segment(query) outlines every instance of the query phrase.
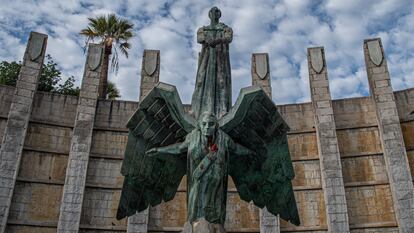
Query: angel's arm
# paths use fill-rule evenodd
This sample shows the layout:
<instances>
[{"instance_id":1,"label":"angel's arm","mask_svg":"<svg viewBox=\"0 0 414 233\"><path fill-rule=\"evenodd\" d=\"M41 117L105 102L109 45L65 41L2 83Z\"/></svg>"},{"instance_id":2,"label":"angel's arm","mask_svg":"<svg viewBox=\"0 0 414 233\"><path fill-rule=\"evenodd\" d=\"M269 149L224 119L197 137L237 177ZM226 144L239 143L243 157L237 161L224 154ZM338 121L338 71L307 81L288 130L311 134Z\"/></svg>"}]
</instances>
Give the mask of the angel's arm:
<instances>
[{"instance_id":1,"label":"angel's arm","mask_svg":"<svg viewBox=\"0 0 414 233\"><path fill-rule=\"evenodd\" d=\"M151 156L156 154L161 153L175 155L179 155L187 151L189 142L187 138L186 139L184 142L180 143L173 144L168 146L160 147L153 148L147 151L146 154Z\"/></svg>"}]
</instances>

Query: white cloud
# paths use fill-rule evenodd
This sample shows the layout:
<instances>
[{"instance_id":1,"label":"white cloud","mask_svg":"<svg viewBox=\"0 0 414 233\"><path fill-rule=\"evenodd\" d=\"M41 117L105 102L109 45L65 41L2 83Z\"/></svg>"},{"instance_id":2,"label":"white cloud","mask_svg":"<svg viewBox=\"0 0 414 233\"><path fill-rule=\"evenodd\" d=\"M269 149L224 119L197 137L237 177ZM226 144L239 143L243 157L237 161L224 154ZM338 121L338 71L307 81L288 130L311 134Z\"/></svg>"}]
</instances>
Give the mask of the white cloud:
<instances>
[{"instance_id":1,"label":"white cloud","mask_svg":"<svg viewBox=\"0 0 414 233\"><path fill-rule=\"evenodd\" d=\"M251 84L250 65L251 54L255 52L269 52L274 101L278 103L288 103L309 101L309 86L306 47L324 46L327 62L332 95L335 99L365 95L368 91L362 48L363 39L381 36L385 49L394 89L402 89L414 86L414 24L414 4L409 0L374 0L360 1L324 0L318 1L296 0L285 0L281 1L265 0L252 1L246 0L203 1L199 2L180 0L172 1L148 0L102 1L81 1L77 0L59 1L46 0L40 1L13 1L0 0L0 4L5 7L0 8L0 60L21 60L29 31L34 30L49 34L47 54L49 52L63 70L64 75L74 75L79 81L83 72L85 57L83 51L84 39L77 33L88 24L87 18L103 14L116 13L132 21L135 27L129 59L120 56L120 68L118 74L110 73L110 80L114 81L121 91L122 99L137 100L139 93L139 81L142 53L145 48L161 50L161 81L176 85L184 102L190 102L196 74L197 54L201 47L196 42L195 33L198 27L209 23L207 12L211 6L216 5L222 10L222 21L233 28L234 39L230 46L233 84L233 99L237 97L240 88Z\"/></svg>"}]
</instances>

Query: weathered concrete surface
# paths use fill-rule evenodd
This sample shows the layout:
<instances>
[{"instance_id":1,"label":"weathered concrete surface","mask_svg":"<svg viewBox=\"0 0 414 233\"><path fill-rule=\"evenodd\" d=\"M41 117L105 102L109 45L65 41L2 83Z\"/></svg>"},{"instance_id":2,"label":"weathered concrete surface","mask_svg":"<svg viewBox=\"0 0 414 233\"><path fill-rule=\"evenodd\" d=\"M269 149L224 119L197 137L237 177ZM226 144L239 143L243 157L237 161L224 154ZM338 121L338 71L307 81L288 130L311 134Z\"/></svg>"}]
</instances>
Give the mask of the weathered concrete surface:
<instances>
[{"instance_id":1,"label":"weathered concrete surface","mask_svg":"<svg viewBox=\"0 0 414 233\"><path fill-rule=\"evenodd\" d=\"M0 85L0 117L4 119L7 119L13 99L15 91L15 87L12 86Z\"/></svg>"},{"instance_id":2,"label":"weathered concrete surface","mask_svg":"<svg viewBox=\"0 0 414 233\"><path fill-rule=\"evenodd\" d=\"M312 104L310 103L301 103L299 104L289 104L285 105L277 106L279 112L282 116L290 128L290 133L315 132L314 114Z\"/></svg>"},{"instance_id":3,"label":"weathered concrete surface","mask_svg":"<svg viewBox=\"0 0 414 233\"><path fill-rule=\"evenodd\" d=\"M37 92L34 97L33 108L30 120L33 122L49 124L65 127L69 127L73 128L75 122L76 112L79 97L45 92Z\"/></svg>"},{"instance_id":4,"label":"weathered concrete surface","mask_svg":"<svg viewBox=\"0 0 414 233\"><path fill-rule=\"evenodd\" d=\"M142 61L141 74L140 96L139 100L142 100L151 90L159 81L160 67L160 50L144 50ZM148 209L136 214L128 218L128 222L127 233L145 233L148 231L149 211Z\"/></svg>"},{"instance_id":5,"label":"weathered concrete surface","mask_svg":"<svg viewBox=\"0 0 414 233\"><path fill-rule=\"evenodd\" d=\"M60 213L58 225L58 232L78 232L81 219L82 203L83 203L86 180L86 176L92 139L92 135L96 108L98 96L99 79L103 60L103 48L101 45L89 44L81 90L76 113L75 125L73 131L66 173L65 184L63 190L63 194L60 209Z\"/></svg>"},{"instance_id":6,"label":"weathered concrete surface","mask_svg":"<svg viewBox=\"0 0 414 233\"><path fill-rule=\"evenodd\" d=\"M148 94L155 85L159 82L160 68L160 51L158 50L144 50L142 61L141 75L140 94L140 99L141 99Z\"/></svg>"},{"instance_id":7,"label":"weathered concrete surface","mask_svg":"<svg viewBox=\"0 0 414 233\"><path fill-rule=\"evenodd\" d=\"M82 210L82 214L80 224L81 228L84 227L99 226L103 228L120 228L125 229L126 219L119 221L116 220L116 213L120 197L121 190L96 187L86 187L83 201Z\"/></svg>"},{"instance_id":8,"label":"weathered concrete surface","mask_svg":"<svg viewBox=\"0 0 414 233\"><path fill-rule=\"evenodd\" d=\"M34 150L47 152L54 153L65 154L69 154L70 147L71 143L72 132L72 128L66 127L57 126L48 124L43 124L35 123L31 122L28 127L27 131L27 135L24 144L24 148L30 150Z\"/></svg>"},{"instance_id":9,"label":"weathered concrete surface","mask_svg":"<svg viewBox=\"0 0 414 233\"><path fill-rule=\"evenodd\" d=\"M168 202L164 202L154 208L150 208L148 228L148 232L160 232L181 231L186 222L187 213L186 202L186 191L178 191L174 199ZM227 209L225 228L227 232L260 232L259 226L260 222L259 213L259 209L252 204L242 201L237 193L233 190L228 192Z\"/></svg>"},{"instance_id":10,"label":"weathered concrete surface","mask_svg":"<svg viewBox=\"0 0 414 233\"><path fill-rule=\"evenodd\" d=\"M78 98L56 94L37 92L34 97L30 119L23 148L22 156L6 232L19 233L56 232L60 205L71 143L71 137L75 121ZM398 226L385 163L378 126L375 105L370 96L356 98L333 100L332 104L337 133L351 232L358 233L398 233ZM124 233L128 230L126 221L116 221L114 214L117 207L122 179L119 170L122 161L127 135L125 124L138 105L137 101L120 101L98 100L86 180L79 232L90 233ZM281 220L280 227L282 232L320 233L328 231L324 195L322 188L319 155L312 102L277 106L280 112L291 128L291 132L288 136L289 146L296 175L293 184L302 226L296 227ZM150 210L148 232L180 232L186 220L186 203L185 182L183 181L174 200ZM260 224L259 209L250 204L240 200L230 179L229 184L229 215L226 221L226 232L260 232ZM408 158L414 172L414 88L394 92L395 99ZM14 94L16 88L0 85L0 139L7 124L7 119Z\"/></svg>"},{"instance_id":11,"label":"weathered concrete surface","mask_svg":"<svg viewBox=\"0 0 414 233\"><path fill-rule=\"evenodd\" d=\"M267 53L254 53L253 55L252 53L251 63L251 67L252 85L257 85L261 86L267 95L271 97L272 95L271 81L269 63L269 57Z\"/></svg>"},{"instance_id":12,"label":"weathered concrete surface","mask_svg":"<svg viewBox=\"0 0 414 233\"><path fill-rule=\"evenodd\" d=\"M125 126L128 121L130 117L136 110L138 106L138 102L117 100L116 101L108 100L104 100L100 99L98 101L95 119L94 129L99 129L104 130L115 131L128 132L128 130Z\"/></svg>"},{"instance_id":13,"label":"weathered concrete surface","mask_svg":"<svg viewBox=\"0 0 414 233\"><path fill-rule=\"evenodd\" d=\"M396 104L392 88L386 60L380 39L364 40L364 51L366 67L372 99L376 107L376 113L383 152L392 194L394 207L397 221L400 232L405 233L414 232L414 189L405 147Z\"/></svg>"},{"instance_id":14,"label":"weathered concrete surface","mask_svg":"<svg viewBox=\"0 0 414 233\"><path fill-rule=\"evenodd\" d=\"M383 204L380 200L386 193L387 175L382 172L385 168L385 162L382 156L378 128L362 124L357 128L353 119L358 119L366 113L365 97L333 101L334 107L337 101L342 101L340 114L352 108L354 113L342 118L344 122L349 122L349 127L343 123L344 128L337 131L339 150L343 153L342 164L349 210L352 232L395 232L396 222L390 222L390 213L394 212L392 200ZM313 113L308 110L309 103L302 104L277 106L284 112L283 116L296 126L296 131L289 135L289 147L294 165L296 177L293 182L302 225L297 227L281 221L281 231L308 232L327 232L326 211L321 184L316 133L311 131L312 125L303 124L302 119L309 118L313 120ZM125 129L118 131L122 118L126 120L137 102L115 101L111 104L108 100L97 109L102 113L99 119L103 127L94 130L92 142L91 155L88 168L85 194L90 192L88 200L97 199L83 208L98 208L92 206L106 205L109 201L116 209L117 203L116 195L103 195L108 188L119 194L122 176L116 173L122 161L124 142L127 136ZM38 194L59 193L65 180L60 167L64 166L70 147L70 128L38 122L29 124L25 146L39 151L23 151L19 177L26 179L32 177L37 183L47 180L50 173L52 182L60 182L61 185L51 184L43 184L51 188L40 188ZM149 231L180 231L185 221L185 192L182 196L177 194L175 200L163 204L150 213L150 222ZM231 208L228 210L237 214L228 217L227 232L239 232L244 231L259 232L259 212L257 208L236 198L231 198ZM98 209L81 216L81 232L126 232L127 227L125 221L115 223L114 230L110 230L113 218L102 223L110 225L95 225L92 214L99 214ZM7 232L56 232L57 222L52 229L49 224L36 223L43 226L30 226L21 219L13 219L13 225L8 225ZM26 197L16 195L16 208L26 198L31 197L34 193L25 188L24 192L29 193ZM372 217L365 216L369 225L357 220L367 213L365 208L368 204ZM31 205L35 208L49 204L47 200L39 199ZM405 137L412 138L413 132L406 126ZM111 215L112 208L105 209L105 215ZM410 105L405 107L400 102L401 108L410 109ZM19 182L20 187L29 185ZM412 153L412 163L414 166L414 153ZM27 219L35 218L35 215L30 215ZM403 92L399 92L401 96L407 96ZM335 122L337 112L334 108ZM229 184L230 188L234 189L234 185ZM48 150L56 152L39 152ZM383 218L380 213L386 213ZM56 208L51 206L50 211ZM63 103L58 100L56 104ZM112 125L110 119L114 119ZM31 220L32 224L37 222ZM112 154L115 159L111 159Z\"/></svg>"},{"instance_id":15,"label":"weathered concrete surface","mask_svg":"<svg viewBox=\"0 0 414 233\"><path fill-rule=\"evenodd\" d=\"M339 150L331 98L330 94L324 50L322 47L308 49L308 65L312 103L315 114L315 125L317 136L323 190L326 208L328 230L332 232L343 233L350 232L346 199L345 194L345 190L342 173L342 169Z\"/></svg>"},{"instance_id":16,"label":"weathered concrete surface","mask_svg":"<svg viewBox=\"0 0 414 233\"><path fill-rule=\"evenodd\" d=\"M263 233L273 233L280 232L279 221L279 217L275 216L269 212L268 212L266 208L262 209L260 209L260 232Z\"/></svg>"},{"instance_id":17,"label":"weathered concrete surface","mask_svg":"<svg viewBox=\"0 0 414 233\"><path fill-rule=\"evenodd\" d=\"M270 76L269 61L269 57L267 53L253 53L251 60L251 69L252 85L256 85L261 86L267 95L272 98L271 80ZM268 212L266 208L260 210L260 233L276 233L280 232L279 224L279 220L277 216L275 216Z\"/></svg>"},{"instance_id":18,"label":"weathered concrete surface","mask_svg":"<svg viewBox=\"0 0 414 233\"><path fill-rule=\"evenodd\" d=\"M13 198L13 202L10 209L9 224L15 222L37 225L54 225L57 223L59 215L59 207L62 191L62 185L42 183L23 182L20 178L18 183L16 183L15 192ZM9 230L10 225L8 225L6 232ZM40 205L39 203L44 203Z\"/></svg>"},{"instance_id":19,"label":"weathered concrete surface","mask_svg":"<svg viewBox=\"0 0 414 233\"><path fill-rule=\"evenodd\" d=\"M404 122L409 121L413 121L414 119L414 88L394 92L394 95L400 121Z\"/></svg>"},{"instance_id":20,"label":"weathered concrete surface","mask_svg":"<svg viewBox=\"0 0 414 233\"><path fill-rule=\"evenodd\" d=\"M128 232L135 233L144 233L148 231L148 225L149 211L147 208L145 211L138 213L135 214L135 215L128 218L127 231Z\"/></svg>"},{"instance_id":21,"label":"weathered concrete surface","mask_svg":"<svg viewBox=\"0 0 414 233\"><path fill-rule=\"evenodd\" d=\"M349 216L349 222L351 227L356 226L362 227L373 226L396 226L395 213L394 215L393 203L389 185L385 183L385 185L366 186L354 187L350 187L346 189L346 194L348 206Z\"/></svg>"},{"instance_id":22,"label":"weathered concrete surface","mask_svg":"<svg viewBox=\"0 0 414 233\"><path fill-rule=\"evenodd\" d=\"M306 189L304 190L295 190L295 196L300 216L301 224L300 226L295 226L292 224L288 223L282 219L280 219L280 226L281 232L298 232L311 230L320 231L327 231L327 214L326 216L327 209L325 206L324 198L324 194L322 189Z\"/></svg>"},{"instance_id":23,"label":"weathered concrete surface","mask_svg":"<svg viewBox=\"0 0 414 233\"><path fill-rule=\"evenodd\" d=\"M39 78L45 54L47 39L47 35L31 32L23 60L9 112L0 151L0 232L5 232L11 202L22 155L24 141L32 108L34 94L37 88Z\"/></svg>"}]
</instances>

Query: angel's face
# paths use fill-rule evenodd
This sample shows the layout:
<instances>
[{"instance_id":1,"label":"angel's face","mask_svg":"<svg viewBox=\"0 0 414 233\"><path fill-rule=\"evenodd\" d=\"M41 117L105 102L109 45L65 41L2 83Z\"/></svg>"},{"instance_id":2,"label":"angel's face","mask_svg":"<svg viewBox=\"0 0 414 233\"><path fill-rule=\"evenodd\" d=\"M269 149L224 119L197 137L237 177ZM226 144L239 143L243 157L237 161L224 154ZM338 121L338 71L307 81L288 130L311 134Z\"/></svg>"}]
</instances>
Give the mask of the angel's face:
<instances>
[{"instance_id":1,"label":"angel's face","mask_svg":"<svg viewBox=\"0 0 414 233\"><path fill-rule=\"evenodd\" d=\"M217 125L217 122L214 116L210 116L206 115L204 116L203 116L199 124L200 124L200 128L201 132L204 136L213 136L215 133Z\"/></svg>"}]
</instances>

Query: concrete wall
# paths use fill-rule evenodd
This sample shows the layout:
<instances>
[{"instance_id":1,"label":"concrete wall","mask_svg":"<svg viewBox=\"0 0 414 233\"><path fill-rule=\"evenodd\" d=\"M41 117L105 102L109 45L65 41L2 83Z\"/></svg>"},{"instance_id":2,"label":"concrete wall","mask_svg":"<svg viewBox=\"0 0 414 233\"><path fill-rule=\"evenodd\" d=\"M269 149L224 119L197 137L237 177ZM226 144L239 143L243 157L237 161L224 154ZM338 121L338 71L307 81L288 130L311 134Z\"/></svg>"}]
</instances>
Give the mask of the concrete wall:
<instances>
[{"instance_id":1,"label":"concrete wall","mask_svg":"<svg viewBox=\"0 0 414 233\"><path fill-rule=\"evenodd\" d=\"M7 225L7 232L52 232L56 230L72 131L77 103L77 97L38 92L35 96L32 113L24 145L24 149ZM334 100L333 104L345 186L351 232L397 232L397 223L395 218L392 199L375 116L375 110L368 97ZM119 174L127 138L127 132L124 126L129 117L137 107L137 102L100 100L98 104L91 149L80 228L82 232L126 232L126 221L116 221L115 215L120 194L123 177ZM322 188L316 134L313 125L313 115L310 103L277 106L291 128L289 135L289 146L296 175L293 184L302 223L298 228L281 220L281 232L327 232L326 213ZM185 192L184 180L174 200L151 209L148 227L150 232L169 231L179 231L184 224L186 215ZM259 212L257 208L240 200L232 184L229 188L227 228L229 232L259 232ZM414 108L414 88L394 93L401 120L401 125L412 172L414 169ZM7 120L7 113L13 88L0 85L0 128Z\"/></svg>"},{"instance_id":2,"label":"concrete wall","mask_svg":"<svg viewBox=\"0 0 414 233\"><path fill-rule=\"evenodd\" d=\"M7 221L6 232L56 232L58 225L66 174L74 131L79 98L50 93L36 92L33 98L31 111ZM400 225L395 208L394 193L390 184L389 173L384 156L382 137L378 121L377 109L372 97L355 98L335 100L331 101L342 173L342 178L346 200L346 211L348 218L350 233L399 232ZM138 102L98 100L96 106L84 189L81 186L83 197L80 214L79 232L127 232L127 220L116 221L115 217L123 180L120 170L127 139L126 122L138 106ZM326 191L323 186L323 179L316 123L313 103L302 103L278 106L279 111L291 128L288 137L289 147L296 175L293 184L301 221L301 226L295 226L281 220L279 228L280 232L328 232L330 210L326 206ZM180 232L186 220L186 187L184 178L174 200L149 209L148 232ZM228 232L260 232L260 222L259 209L252 204L241 201L230 177L228 198L226 228ZM414 88L395 92L393 98L399 117L408 163L400 166L409 166L414 177ZM6 86L0 86L0 140L6 129L15 88Z\"/></svg>"}]
</instances>

